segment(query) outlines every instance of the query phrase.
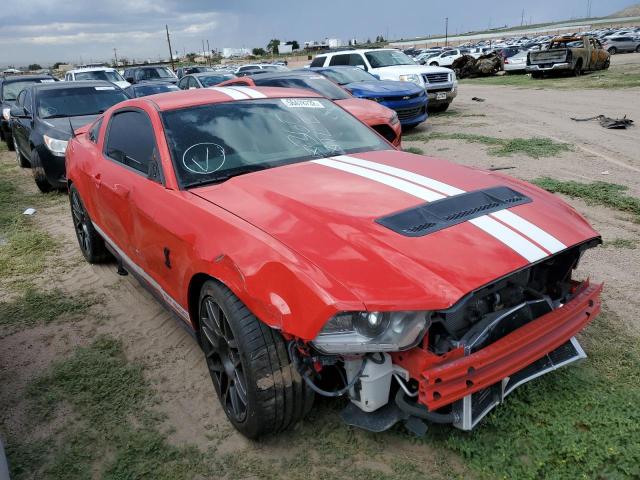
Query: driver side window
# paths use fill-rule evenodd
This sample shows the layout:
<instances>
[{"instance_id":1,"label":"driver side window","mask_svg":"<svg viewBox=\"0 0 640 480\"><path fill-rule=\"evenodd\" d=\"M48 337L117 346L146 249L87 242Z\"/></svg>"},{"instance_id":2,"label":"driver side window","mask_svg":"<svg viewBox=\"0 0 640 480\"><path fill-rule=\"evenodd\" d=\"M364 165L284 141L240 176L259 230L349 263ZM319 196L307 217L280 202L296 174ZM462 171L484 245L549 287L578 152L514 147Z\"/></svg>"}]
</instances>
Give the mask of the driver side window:
<instances>
[{"instance_id":1,"label":"driver side window","mask_svg":"<svg viewBox=\"0 0 640 480\"><path fill-rule=\"evenodd\" d=\"M31 113L32 111L32 95L30 90L25 90L24 93L23 104L22 104L26 112Z\"/></svg>"},{"instance_id":2,"label":"driver side window","mask_svg":"<svg viewBox=\"0 0 640 480\"><path fill-rule=\"evenodd\" d=\"M114 114L110 119L104 153L111 159L142 173L146 176L150 174L150 164L154 163L154 156L157 157L157 152L154 132L149 118L145 112L134 110L126 110Z\"/></svg>"}]
</instances>

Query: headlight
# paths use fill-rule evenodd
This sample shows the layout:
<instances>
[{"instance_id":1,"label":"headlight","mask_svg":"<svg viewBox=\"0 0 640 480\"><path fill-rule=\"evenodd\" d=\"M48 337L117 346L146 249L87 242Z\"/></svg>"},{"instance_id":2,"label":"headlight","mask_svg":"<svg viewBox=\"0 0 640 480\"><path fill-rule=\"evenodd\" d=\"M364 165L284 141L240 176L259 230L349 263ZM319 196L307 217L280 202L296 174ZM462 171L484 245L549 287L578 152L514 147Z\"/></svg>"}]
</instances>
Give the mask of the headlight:
<instances>
[{"instance_id":1,"label":"headlight","mask_svg":"<svg viewBox=\"0 0 640 480\"><path fill-rule=\"evenodd\" d=\"M338 314L331 318L317 337L312 342L315 347L325 353L331 354L376 352L387 351L399 351L412 348L421 340L428 326L428 318L430 318L430 312L420 311L399 311L397 312L346 312Z\"/></svg>"},{"instance_id":2,"label":"headlight","mask_svg":"<svg viewBox=\"0 0 640 480\"><path fill-rule=\"evenodd\" d=\"M2 115L5 120L9 121L10 119L10 108L3 108L2 111Z\"/></svg>"},{"instance_id":3,"label":"headlight","mask_svg":"<svg viewBox=\"0 0 640 480\"><path fill-rule=\"evenodd\" d=\"M395 125L399 123L399 120L396 112L395 112L390 116L389 121L389 122L391 125Z\"/></svg>"},{"instance_id":4,"label":"headlight","mask_svg":"<svg viewBox=\"0 0 640 480\"><path fill-rule=\"evenodd\" d=\"M415 74L409 74L405 75L400 75L399 78L400 81L405 81L414 83L422 86L423 85L423 81L421 77L419 75Z\"/></svg>"},{"instance_id":5,"label":"headlight","mask_svg":"<svg viewBox=\"0 0 640 480\"><path fill-rule=\"evenodd\" d=\"M45 144L50 151L57 156L64 156L65 152L68 142L67 140L62 140L53 138L46 135L43 135L44 140Z\"/></svg>"},{"instance_id":6,"label":"headlight","mask_svg":"<svg viewBox=\"0 0 640 480\"><path fill-rule=\"evenodd\" d=\"M451 82L455 82L457 79L456 75L454 71L453 71L448 75L450 76L450 80Z\"/></svg>"}]
</instances>

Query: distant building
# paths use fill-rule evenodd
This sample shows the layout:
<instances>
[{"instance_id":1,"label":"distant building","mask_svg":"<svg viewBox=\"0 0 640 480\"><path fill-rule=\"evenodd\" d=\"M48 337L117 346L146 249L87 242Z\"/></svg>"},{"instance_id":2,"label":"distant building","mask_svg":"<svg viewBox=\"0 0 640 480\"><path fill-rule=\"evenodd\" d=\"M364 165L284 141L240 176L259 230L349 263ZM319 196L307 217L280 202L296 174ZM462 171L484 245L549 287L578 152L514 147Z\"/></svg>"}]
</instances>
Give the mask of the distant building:
<instances>
[{"instance_id":1,"label":"distant building","mask_svg":"<svg viewBox=\"0 0 640 480\"><path fill-rule=\"evenodd\" d=\"M337 48L342 46L343 44L341 40L340 39L332 38L331 39L327 39L327 41L329 48Z\"/></svg>"},{"instance_id":2,"label":"distant building","mask_svg":"<svg viewBox=\"0 0 640 480\"><path fill-rule=\"evenodd\" d=\"M325 37L324 41L304 41L304 48L308 50L318 50L331 49L340 47L344 44L341 39L333 38L330 39Z\"/></svg>"},{"instance_id":3,"label":"distant building","mask_svg":"<svg viewBox=\"0 0 640 480\"><path fill-rule=\"evenodd\" d=\"M251 55L251 53L249 49L243 48L223 48L222 52L222 56L225 58L236 57L245 57Z\"/></svg>"},{"instance_id":4,"label":"distant building","mask_svg":"<svg viewBox=\"0 0 640 480\"><path fill-rule=\"evenodd\" d=\"M278 49L279 54L288 54L292 53L292 45L279 44Z\"/></svg>"}]
</instances>

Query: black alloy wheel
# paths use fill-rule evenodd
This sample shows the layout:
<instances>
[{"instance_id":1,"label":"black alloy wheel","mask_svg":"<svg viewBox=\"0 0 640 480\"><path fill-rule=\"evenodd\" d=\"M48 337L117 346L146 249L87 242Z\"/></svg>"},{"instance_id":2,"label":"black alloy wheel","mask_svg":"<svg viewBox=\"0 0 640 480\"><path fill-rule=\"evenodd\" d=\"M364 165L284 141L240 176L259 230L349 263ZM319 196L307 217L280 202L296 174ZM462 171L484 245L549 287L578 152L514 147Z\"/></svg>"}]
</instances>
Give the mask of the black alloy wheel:
<instances>
[{"instance_id":1,"label":"black alloy wheel","mask_svg":"<svg viewBox=\"0 0 640 480\"><path fill-rule=\"evenodd\" d=\"M201 308L201 327L203 347L207 364L216 390L227 414L236 422L240 423L244 422L247 416L247 384L240 356L238 345L224 311L212 296L206 296L202 299Z\"/></svg>"},{"instance_id":2,"label":"black alloy wheel","mask_svg":"<svg viewBox=\"0 0 640 480\"><path fill-rule=\"evenodd\" d=\"M101 263L109 258L109 254L105 246L104 241L95 229L87 212L83 204L75 185L71 185L69 192L69 196L73 223L80 248L86 260L90 263Z\"/></svg>"}]
</instances>

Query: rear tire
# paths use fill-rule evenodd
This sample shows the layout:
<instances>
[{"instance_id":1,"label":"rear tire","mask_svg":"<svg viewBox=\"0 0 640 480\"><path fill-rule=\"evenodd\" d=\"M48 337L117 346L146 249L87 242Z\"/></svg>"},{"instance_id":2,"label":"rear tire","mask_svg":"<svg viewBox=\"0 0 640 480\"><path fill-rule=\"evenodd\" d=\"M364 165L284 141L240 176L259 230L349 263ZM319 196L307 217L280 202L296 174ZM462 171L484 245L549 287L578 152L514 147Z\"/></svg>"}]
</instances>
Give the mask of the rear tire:
<instances>
[{"instance_id":1,"label":"rear tire","mask_svg":"<svg viewBox=\"0 0 640 480\"><path fill-rule=\"evenodd\" d=\"M109 259L110 255L106 248L103 238L98 233L95 229L81 199L76 187L72 184L69 190L69 197L72 216L74 227L81 251L87 262L92 264L101 263Z\"/></svg>"},{"instance_id":2,"label":"rear tire","mask_svg":"<svg viewBox=\"0 0 640 480\"><path fill-rule=\"evenodd\" d=\"M11 144L14 148L12 149L15 150L16 160L17 164L22 168L29 168L31 165L29 161L25 156L20 153L18 148L15 148L16 143L15 139L16 138L12 136L11 140Z\"/></svg>"},{"instance_id":3,"label":"rear tire","mask_svg":"<svg viewBox=\"0 0 640 480\"><path fill-rule=\"evenodd\" d=\"M582 63L579 59L579 61L577 61L573 71L573 75L576 77L580 77L582 74Z\"/></svg>"},{"instance_id":4,"label":"rear tire","mask_svg":"<svg viewBox=\"0 0 640 480\"><path fill-rule=\"evenodd\" d=\"M543 73L541 72L532 72L531 75L532 79L542 79L543 77Z\"/></svg>"},{"instance_id":5,"label":"rear tire","mask_svg":"<svg viewBox=\"0 0 640 480\"><path fill-rule=\"evenodd\" d=\"M428 65L433 66L438 66L440 65L436 62L432 62Z\"/></svg>"},{"instance_id":6,"label":"rear tire","mask_svg":"<svg viewBox=\"0 0 640 480\"><path fill-rule=\"evenodd\" d=\"M48 181L37 150L33 149L31 155L31 166L34 179L37 186L42 193L47 193L51 192L55 187Z\"/></svg>"},{"instance_id":7,"label":"rear tire","mask_svg":"<svg viewBox=\"0 0 640 480\"><path fill-rule=\"evenodd\" d=\"M617 52L617 48L615 47L611 47L608 49L608 53L611 55L615 55Z\"/></svg>"},{"instance_id":8,"label":"rear tire","mask_svg":"<svg viewBox=\"0 0 640 480\"><path fill-rule=\"evenodd\" d=\"M289 357L285 342L280 333L259 321L229 289L210 279L202 287L199 299L199 319L200 323L199 338L214 386L226 415L237 430L245 436L252 439L285 430L301 419L311 408L314 396L296 370Z\"/></svg>"},{"instance_id":9,"label":"rear tire","mask_svg":"<svg viewBox=\"0 0 640 480\"><path fill-rule=\"evenodd\" d=\"M13 135L11 133L11 135L6 137L5 140L7 147L9 151L14 151L15 149L15 143Z\"/></svg>"},{"instance_id":10,"label":"rear tire","mask_svg":"<svg viewBox=\"0 0 640 480\"><path fill-rule=\"evenodd\" d=\"M640 45L638 45L635 50L636 53L640 53Z\"/></svg>"}]
</instances>

